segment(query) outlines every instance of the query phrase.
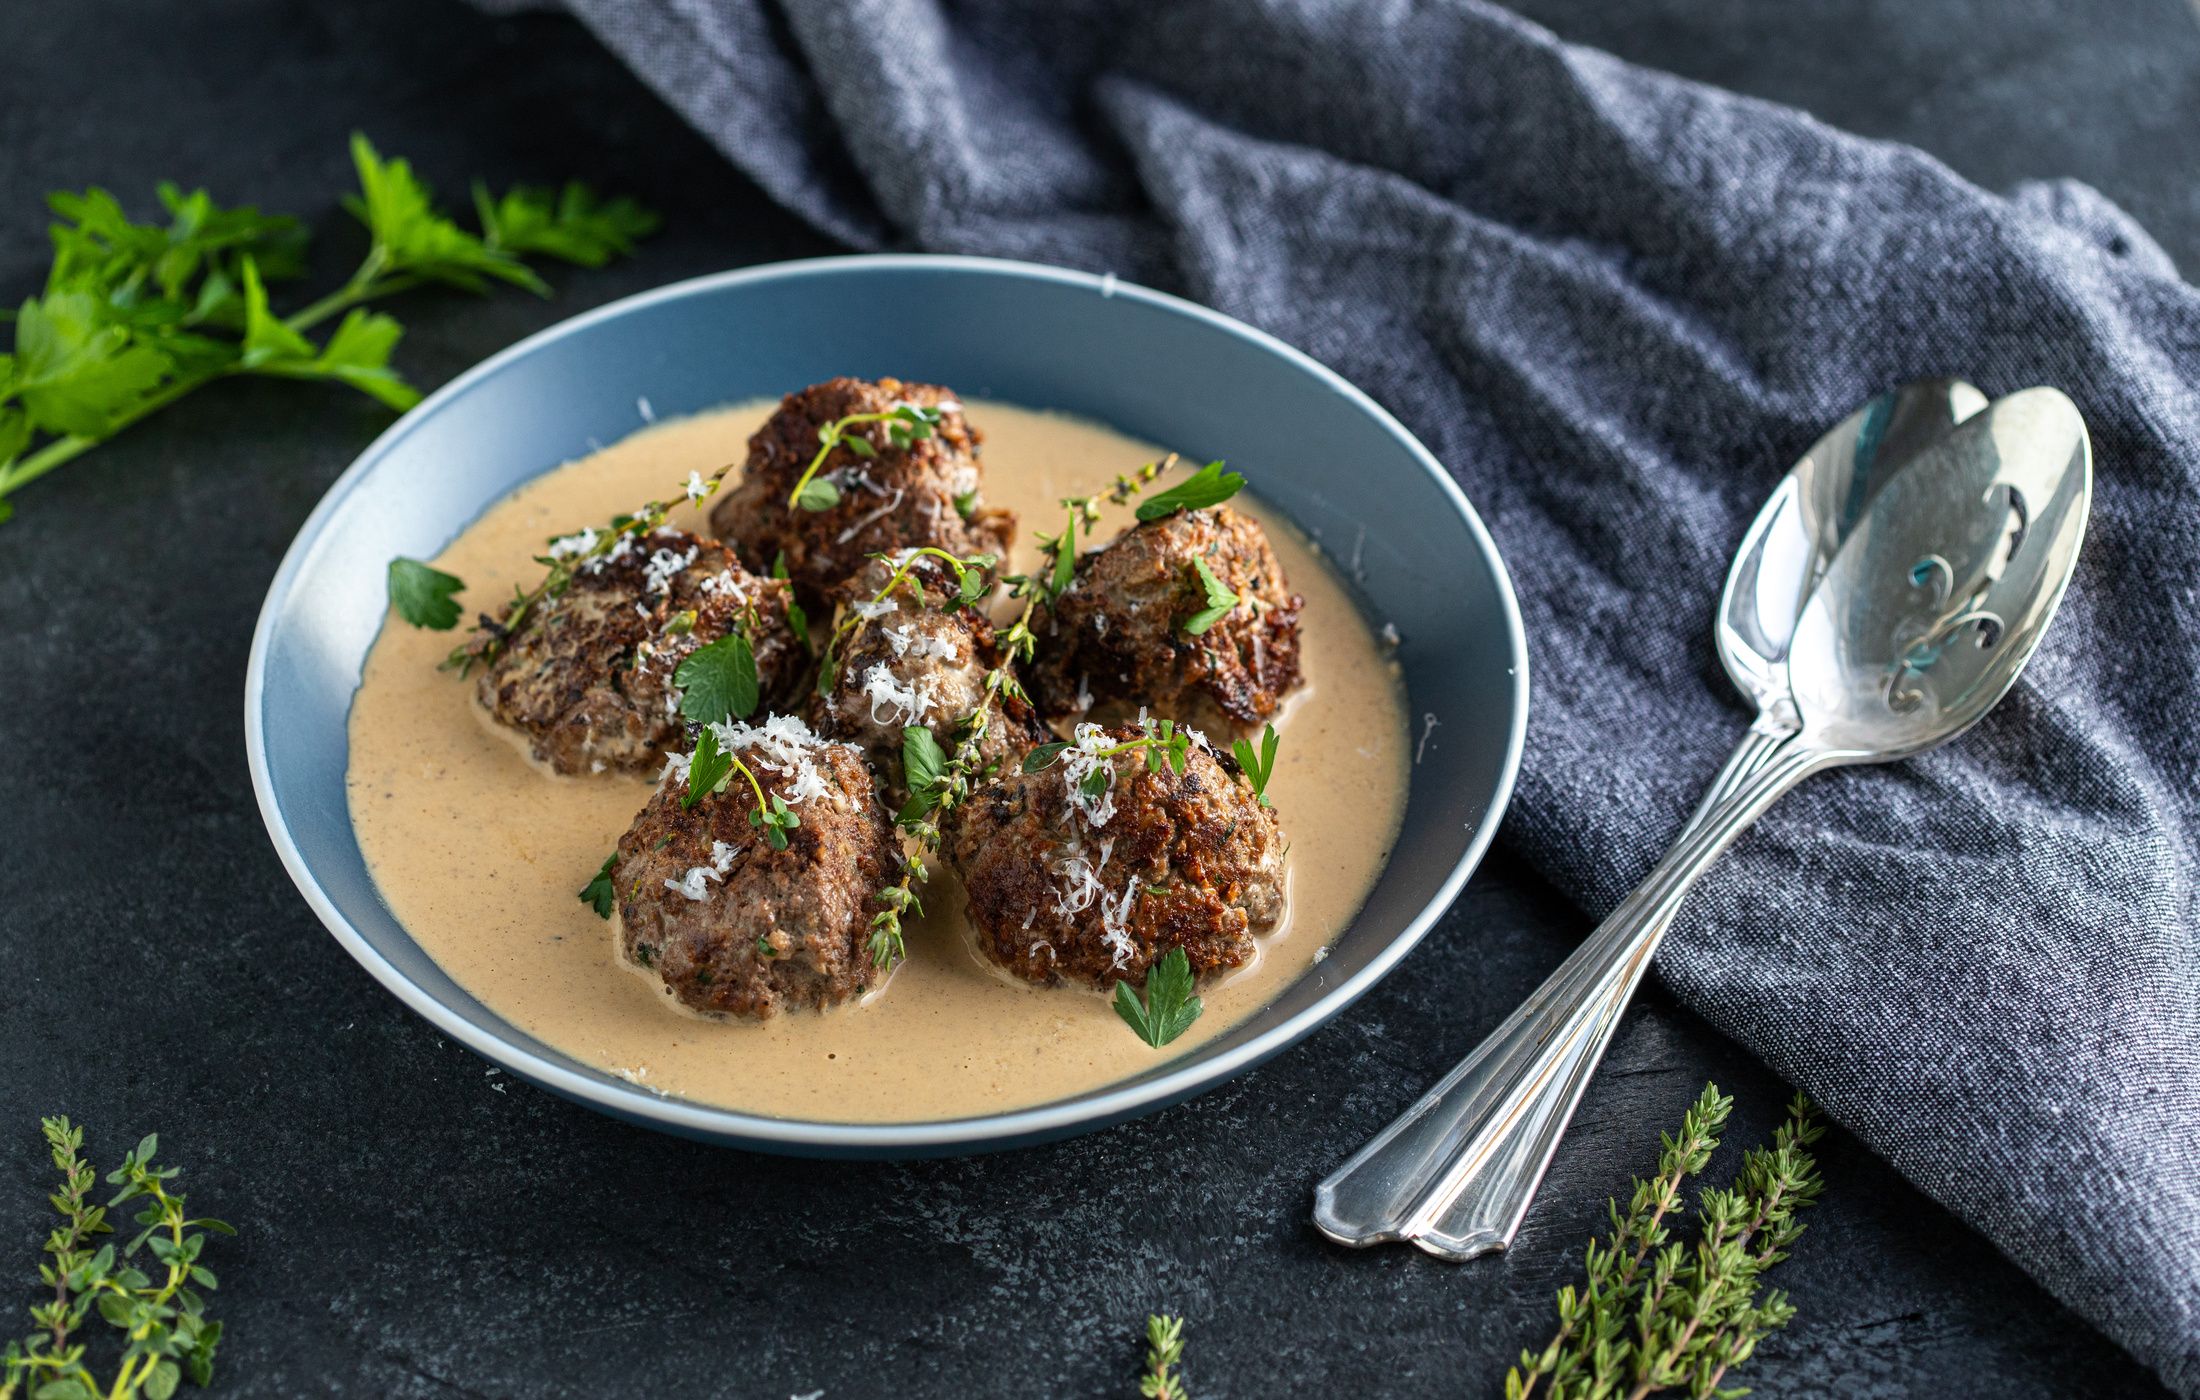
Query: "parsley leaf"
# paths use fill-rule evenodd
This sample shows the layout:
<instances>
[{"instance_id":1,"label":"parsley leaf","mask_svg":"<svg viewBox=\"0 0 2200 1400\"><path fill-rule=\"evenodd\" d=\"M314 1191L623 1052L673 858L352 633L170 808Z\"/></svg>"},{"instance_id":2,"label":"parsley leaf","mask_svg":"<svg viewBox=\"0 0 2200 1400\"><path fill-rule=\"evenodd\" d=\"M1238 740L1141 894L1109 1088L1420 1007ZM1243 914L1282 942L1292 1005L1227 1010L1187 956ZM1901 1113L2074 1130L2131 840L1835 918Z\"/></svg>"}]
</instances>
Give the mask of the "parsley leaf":
<instances>
[{"instance_id":1,"label":"parsley leaf","mask_svg":"<svg viewBox=\"0 0 2200 1400\"><path fill-rule=\"evenodd\" d=\"M461 579L416 560L400 556L391 560L387 574L387 590L390 601L402 619L413 626L439 630L451 630L459 620L462 611L454 595L465 587Z\"/></svg>"},{"instance_id":2,"label":"parsley leaf","mask_svg":"<svg viewBox=\"0 0 2200 1400\"><path fill-rule=\"evenodd\" d=\"M694 651L679 663L673 682L683 690L679 710L684 717L700 724L732 718L745 719L756 710L761 695L753 648L745 635L735 631Z\"/></svg>"},{"instance_id":3,"label":"parsley leaf","mask_svg":"<svg viewBox=\"0 0 2200 1400\"><path fill-rule=\"evenodd\" d=\"M362 136L352 146L361 194L345 202L371 232L368 255L340 288L284 317L269 308L265 282L303 274L306 231L295 218L217 204L206 191L157 186L167 223L138 222L104 189L51 192L53 256L42 293L17 310L13 352L0 355L0 521L14 514L8 496L181 396L227 374L248 373L344 383L402 411L420 397L389 365L402 331L395 319L360 309L361 304L431 280L479 290L496 281L547 290L521 258L539 253L594 267L654 228L655 218L626 199L603 200L574 184L555 195L523 187L496 201L479 198L484 230L477 237L435 209L428 189L402 160L384 160ZM343 316L327 343L316 348L305 332Z\"/></svg>"},{"instance_id":4,"label":"parsley leaf","mask_svg":"<svg viewBox=\"0 0 2200 1400\"><path fill-rule=\"evenodd\" d=\"M1168 1045L1194 1023L1204 1011L1201 999L1193 994L1194 980L1184 948L1176 947L1149 967L1143 1001L1126 982L1117 981L1113 1002L1118 1015L1149 1045L1158 1048Z\"/></svg>"},{"instance_id":5,"label":"parsley leaf","mask_svg":"<svg viewBox=\"0 0 2200 1400\"><path fill-rule=\"evenodd\" d=\"M383 159L363 133L353 133L351 149L361 194L345 198L343 206L366 226L372 240L369 258L382 274L400 274L480 292L492 277L546 296L549 289L542 279L516 257L465 231L434 208L431 188L413 174L409 162L401 158Z\"/></svg>"},{"instance_id":6,"label":"parsley leaf","mask_svg":"<svg viewBox=\"0 0 2200 1400\"><path fill-rule=\"evenodd\" d=\"M616 901L616 892L613 875L618 856L615 852L606 858L598 872L578 894L579 901L592 907L599 917L608 920Z\"/></svg>"},{"instance_id":7,"label":"parsley leaf","mask_svg":"<svg viewBox=\"0 0 2200 1400\"><path fill-rule=\"evenodd\" d=\"M946 755L929 729L921 726L908 726L903 729L902 754L905 782L911 796L911 806L915 807L920 798L924 804L916 810L918 815L932 806L931 798L946 765Z\"/></svg>"},{"instance_id":8,"label":"parsley leaf","mask_svg":"<svg viewBox=\"0 0 2200 1400\"><path fill-rule=\"evenodd\" d=\"M634 244L660 226L657 217L628 198L601 200L585 185L574 181L555 193L545 188L517 185L498 200L492 199L486 186L477 180L473 187L473 199L486 244L516 255L543 254L586 267L601 267L614 256L631 252Z\"/></svg>"},{"instance_id":9,"label":"parsley leaf","mask_svg":"<svg viewBox=\"0 0 2200 1400\"><path fill-rule=\"evenodd\" d=\"M706 724L693 752L688 773L688 785L682 801L683 809L692 809L708 794L717 790L734 769L734 758L722 750L715 729Z\"/></svg>"},{"instance_id":10,"label":"parsley leaf","mask_svg":"<svg viewBox=\"0 0 2200 1400\"><path fill-rule=\"evenodd\" d=\"M1273 803L1265 796L1265 788L1273 774L1279 739L1275 727L1271 724L1266 726L1260 750L1257 754L1249 740L1240 738L1233 741L1232 752L1241 770L1245 775L1261 806L1272 807Z\"/></svg>"},{"instance_id":11,"label":"parsley leaf","mask_svg":"<svg viewBox=\"0 0 2200 1400\"><path fill-rule=\"evenodd\" d=\"M1199 509L1220 503L1235 495L1244 484L1244 477L1240 473L1223 471L1223 462L1217 460L1199 469L1194 475L1170 489L1145 498L1136 509L1136 519L1143 523L1157 520L1181 510Z\"/></svg>"},{"instance_id":12,"label":"parsley leaf","mask_svg":"<svg viewBox=\"0 0 2200 1400\"><path fill-rule=\"evenodd\" d=\"M1186 619L1180 628L1186 635L1199 636L1207 632L1213 625L1231 612L1241 600L1238 595L1223 585L1204 558L1195 556L1193 563L1203 590L1207 606Z\"/></svg>"}]
</instances>

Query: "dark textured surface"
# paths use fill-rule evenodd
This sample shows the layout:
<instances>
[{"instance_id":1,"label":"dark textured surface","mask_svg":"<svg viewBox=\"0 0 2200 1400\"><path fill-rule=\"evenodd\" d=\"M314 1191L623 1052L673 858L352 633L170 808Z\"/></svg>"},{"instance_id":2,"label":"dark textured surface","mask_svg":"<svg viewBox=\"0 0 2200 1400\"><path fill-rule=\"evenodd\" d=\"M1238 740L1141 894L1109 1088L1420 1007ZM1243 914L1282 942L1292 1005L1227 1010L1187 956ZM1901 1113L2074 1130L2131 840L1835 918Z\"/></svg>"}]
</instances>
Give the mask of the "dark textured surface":
<instances>
[{"instance_id":1,"label":"dark textured surface","mask_svg":"<svg viewBox=\"0 0 2200 1400\"><path fill-rule=\"evenodd\" d=\"M1349 1255L1316 1242L1304 1219L1310 1181L1472 1045L1558 957L1587 921L1497 857L1400 976L1295 1053L1191 1106L1080 1141L1001 1157L903 1166L822 1165L743 1156L638 1132L496 1077L397 1007L320 932L267 848L246 782L238 699L253 613L282 548L321 490L384 420L363 401L290 385L231 385L206 393L28 493L0 542L0 849L0 1239L1 1279L28 1279L47 1176L33 1118L64 1111L88 1123L101 1158L157 1127L202 1205L247 1227L216 1255L229 1340L220 1386L237 1394L1128 1394L1143 1312L1172 1307L1192 1317L1190 1376L1202 1395L1487 1393L1517 1347L1540 1337L1586 1232L1706 1076L1741 1095L1736 1141L1766 1132L1785 1090L1762 1069L1653 992L1622 1033L1516 1250L1506 1259L1450 1268L1401 1250ZM92 180L137 197L161 176L320 216L329 275L357 248L329 201L347 179L341 139L356 124L454 190L467 178L584 176L637 193L667 212L670 230L631 265L561 277L557 300L412 298L405 367L430 385L541 324L622 293L705 270L824 249L737 178L570 24L489 21L437 3L76 6L46 0L7 23L16 58L0 98L0 298L31 290L41 266L39 193ZM2151 1394L2142 1372L1851 1141L1836 1133L1825 1151L1830 1196L1782 1279L1802 1311L1744 1378L1770 1396ZM1935 146L1946 111L1992 110L1941 153L1982 178L2076 173L2128 204L2188 266L2199 252L2189 165L2146 160L2144 44L2103 51L2125 15L2183 21L2173 6L2095 5L2070 65L2100 64L2098 109L1965 97L1913 70L1875 103L1821 70L1857 60L1843 39L1861 6L1726 12L1718 36L1644 19L1575 27L1546 3L1537 16L1624 53L1744 87L1809 102L1855 125Z\"/></svg>"}]
</instances>

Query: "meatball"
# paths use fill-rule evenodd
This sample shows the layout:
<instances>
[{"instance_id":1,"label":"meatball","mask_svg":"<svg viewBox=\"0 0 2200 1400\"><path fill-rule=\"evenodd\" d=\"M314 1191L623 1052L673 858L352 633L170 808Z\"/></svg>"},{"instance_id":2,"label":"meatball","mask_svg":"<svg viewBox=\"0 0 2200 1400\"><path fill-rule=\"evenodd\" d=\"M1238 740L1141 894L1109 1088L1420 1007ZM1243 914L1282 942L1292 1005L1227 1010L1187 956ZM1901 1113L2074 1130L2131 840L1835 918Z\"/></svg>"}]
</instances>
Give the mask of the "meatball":
<instances>
[{"instance_id":1,"label":"meatball","mask_svg":"<svg viewBox=\"0 0 2200 1400\"><path fill-rule=\"evenodd\" d=\"M778 850L751 817L757 802L741 772L688 809L687 756L673 756L660 786L616 847L614 877L620 915L618 934L623 955L661 981L667 994L705 1014L765 1018L789 1007L821 1009L860 993L880 975L866 947L874 896L898 868L899 846L861 754L850 745L820 741L797 717L779 715L754 726L735 721L714 725L725 751L744 760L768 797L783 800L799 820Z\"/></svg>"},{"instance_id":2,"label":"meatball","mask_svg":"<svg viewBox=\"0 0 2200 1400\"><path fill-rule=\"evenodd\" d=\"M1284 912L1284 842L1275 814L1235 777L1235 766L1195 737L1180 773L1167 761L1153 768L1146 748L1102 756L1153 731L1080 724L1076 743L1040 772L1017 771L979 789L944 818L945 849L966 885L969 918L983 953L1025 980L1043 984L1142 981L1151 965L1172 948L1183 948L1196 975L1239 966L1254 954L1253 936L1271 931ZM1108 787L1098 788L1095 773L1106 773Z\"/></svg>"},{"instance_id":3,"label":"meatball","mask_svg":"<svg viewBox=\"0 0 2200 1400\"><path fill-rule=\"evenodd\" d=\"M744 475L711 512L712 528L734 545L754 570L766 571L783 552L789 574L807 600L823 600L860 568L868 555L932 545L961 556L1004 552L1015 528L1013 513L978 508L980 434L966 422L950 390L936 386L837 378L790 395L749 442ZM870 423L850 430L871 449L863 456L843 442L822 462L819 475L839 489L838 504L815 512L791 505L789 497L817 452L826 426L851 415L888 412L900 403L943 410L930 435L899 448L891 444L886 423Z\"/></svg>"},{"instance_id":4,"label":"meatball","mask_svg":"<svg viewBox=\"0 0 2200 1400\"><path fill-rule=\"evenodd\" d=\"M857 578L845 604L853 628L837 647L827 690L812 699L812 721L821 733L863 746L898 802L906 793L901 761L904 727L920 725L930 730L944 753L952 754L966 736L978 733L975 775L1014 765L1033 748L1051 738L1017 683L988 695L987 676L997 667L1014 667L1000 647L992 621L976 606L960 606L955 576L935 559L924 557L898 578L894 559L874 560ZM968 721L982 712L983 730Z\"/></svg>"},{"instance_id":5,"label":"meatball","mask_svg":"<svg viewBox=\"0 0 2200 1400\"><path fill-rule=\"evenodd\" d=\"M507 635L511 606L497 619L483 618L476 640L501 640L501 647L478 681L477 698L497 720L531 736L534 755L561 773L646 770L658 765L681 731L675 673L687 655L737 629L749 637L754 653L762 697L767 704L796 690L808 658L788 624L789 584L749 574L724 544L665 527L641 538L627 538L608 555L577 567L566 589L532 608ZM593 531L553 543L552 549L584 550L594 543Z\"/></svg>"},{"instance_id":6,"label":"meatball","mask_svg":"<svg viewBox=\"0 0 2200 1400\"><path fill-rule=\"evenodd\" d=\"M1208 732L1237 735L1274 716L1284 695L1300 681L1298 619L1303 600L1292 593L1259 522L1224 505L1137 524L1104 548L1079 558L1071 586L1039 625L1039 653L1032 677L1034 698L1049 719L1089 713L1112 720L1139 708ZM1202 619L1212 609L1200 561L1239 601L1218 619ZM1203 620L1210 623L1196 634L1185 629Z\"/></svg>"}]
</instances>

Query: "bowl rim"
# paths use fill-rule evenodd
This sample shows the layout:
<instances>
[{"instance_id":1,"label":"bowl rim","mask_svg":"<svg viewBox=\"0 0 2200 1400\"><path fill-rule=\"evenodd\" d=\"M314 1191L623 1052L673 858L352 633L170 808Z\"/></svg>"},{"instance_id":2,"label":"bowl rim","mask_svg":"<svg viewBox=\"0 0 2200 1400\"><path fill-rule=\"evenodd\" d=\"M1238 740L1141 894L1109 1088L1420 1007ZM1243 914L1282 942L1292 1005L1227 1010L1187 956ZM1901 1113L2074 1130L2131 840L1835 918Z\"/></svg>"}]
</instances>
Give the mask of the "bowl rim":
<instances>
[{"instance_id":1,"label":"bowl rim","mask_svg":"<svg viewBox=\"0 0 2200 1400\"><path fill-rule=\"evenodd\" d=\"M246 751L257 807L283 865L311 909L343 948L384 987L438 1030L511 1073L614 1116L687 1135L765 1151L887 1155L1009 1147L1102 1127L1182 1101L1234 1077L1311 1034L1387 976L1450 908L1488 849L1512 796L1524 748L1529 702L1529 664L1523 620L1504 560L1471 503L1434 455L1388 411L1336 372L1266 332L1188 300L1105 275L1014 260L939 254L848 254L767 263L684 279L612 301L551 325L484 359L433 392L373 440L335 480L299 529L275 573L255 623L244 687ZM1213 1055L1190 1054L1174 1069L1060 1100L978 1116L913 1123L851 1123L779 1118L686 1101L564 1067L473 1022L404 974L336 907L300 851L274 792L265 736L265 676L276 620L332 517L382 459L446 404L471 392L475 385L547 344L652 305L731 287L790 280L915 270L957 271L1064 285L1132 301L1196 321L1290 363L1367 415L1437 483L1494 576L1511 664L1511 712L1503 762L1489 806L1433 897L1362 968L1295 1015L1237 1046Z\"/></svg>"}]
</instances>

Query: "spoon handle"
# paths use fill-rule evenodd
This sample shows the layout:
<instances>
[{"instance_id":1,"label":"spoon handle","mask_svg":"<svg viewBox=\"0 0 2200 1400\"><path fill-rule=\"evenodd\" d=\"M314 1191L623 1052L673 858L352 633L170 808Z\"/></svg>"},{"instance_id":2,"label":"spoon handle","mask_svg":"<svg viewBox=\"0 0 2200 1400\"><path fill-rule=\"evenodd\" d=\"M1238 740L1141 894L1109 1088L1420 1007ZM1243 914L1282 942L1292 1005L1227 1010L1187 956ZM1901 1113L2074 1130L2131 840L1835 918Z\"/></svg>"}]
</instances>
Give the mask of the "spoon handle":
<instances>
[{"instance_id":1,"label":"spoon handle","mask_svg":"<svg viewBox=\"0 0 2200 1400\"><path fill-rule=\"evenodd\" d=\"M1724 781L1753 749L1753 768L1698 813L1663 860L1558 969L1462 1063L1316 1188L1315 1224L1329 1238L1354 1247L1404 1239L1439 1257L1461 1260L1509 1246L1613 1031L1682 899L1704 869L1782 793L1826 762L1824 755L1795 744L1768 748L1754 732L1730 763Z\"/></svg>"}]
</instances>

